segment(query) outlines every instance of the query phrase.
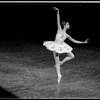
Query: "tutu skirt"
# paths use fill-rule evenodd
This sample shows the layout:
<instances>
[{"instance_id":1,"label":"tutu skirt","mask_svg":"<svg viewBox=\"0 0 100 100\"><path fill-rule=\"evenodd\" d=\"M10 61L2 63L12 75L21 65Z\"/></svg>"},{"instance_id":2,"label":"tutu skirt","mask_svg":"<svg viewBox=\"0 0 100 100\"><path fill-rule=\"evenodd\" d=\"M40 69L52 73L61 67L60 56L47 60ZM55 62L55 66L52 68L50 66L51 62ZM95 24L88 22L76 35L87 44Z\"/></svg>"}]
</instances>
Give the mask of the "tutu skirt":
<instances>
[{"instance_id":1,"label":"tutu skirt","mask_svg":"<svg viewBox=\"0 0 100 100\"><path fill-rule=\"evenodd\" d=\"M70 52L74 49L71 47L66 43L65 42L61 43L57 43L54 41L45 41L43 44L47 49L51 51L55 51L57 53L61 53L59 54L64 53Z\"/></svg>"}]
</instances>

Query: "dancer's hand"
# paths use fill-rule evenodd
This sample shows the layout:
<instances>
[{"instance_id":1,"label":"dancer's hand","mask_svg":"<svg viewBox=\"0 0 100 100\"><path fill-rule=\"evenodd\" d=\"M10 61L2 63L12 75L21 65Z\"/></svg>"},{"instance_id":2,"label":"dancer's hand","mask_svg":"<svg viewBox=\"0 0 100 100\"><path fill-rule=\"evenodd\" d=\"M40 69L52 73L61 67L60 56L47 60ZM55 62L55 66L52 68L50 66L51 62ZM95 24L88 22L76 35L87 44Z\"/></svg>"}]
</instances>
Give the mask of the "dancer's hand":
<instances>
[{"instance_id":1,"label":"dancer's hand","mask_svg":"<svg viewBox=\"0 0 100 100\"><path fill-rule=\"evenodd\" d=\"M54 7L52 8L55 10L60 10L58 8Z\"/></svg>"},{"instance_id":2,"label":"dancer's hand","mask_svg":"<svg viewBox=\"0 0 100 100\"><path fill-rule=\"evenodd\" d=\"M89 41L89 39L86 39L84 43L88 43Z\"/></svg>"}]
</instances>

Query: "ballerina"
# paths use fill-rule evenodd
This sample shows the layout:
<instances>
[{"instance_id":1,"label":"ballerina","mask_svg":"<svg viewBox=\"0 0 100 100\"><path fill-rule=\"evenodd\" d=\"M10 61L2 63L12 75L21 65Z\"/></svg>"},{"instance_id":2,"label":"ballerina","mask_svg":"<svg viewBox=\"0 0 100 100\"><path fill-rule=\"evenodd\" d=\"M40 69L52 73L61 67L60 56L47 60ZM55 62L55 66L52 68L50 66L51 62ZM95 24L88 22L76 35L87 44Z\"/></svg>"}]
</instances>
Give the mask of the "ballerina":
<instances>
[{"instance_id":1,"label":"ballerina","mask_svg":"<svg viewBox=\"0 0 100 100\"><path fill-rule=\"evenodd\" d=\"M48 50L53 51L53 55L55 60L55 66L53 67L56 67L58 78L57 80L59 84L62 76L60 72L60 65L61 65L67 61L74 58L75 57L73 53L72 52L73 48L66 43L64 42L66 38L67 39L68 37L69 40L75 43L80 43L78 44L86 43L90 42L88 40L90 39L86 39L85 42L80 41L73 39L70 35L66 33L67 29L71 28L70 27L69 23L67 22L62 22L63 28L62 30L60 23L60 18L59 9L55 7L52 8L55 10L57 10L57 24L58 28L57 33L55 37L55 41L45 41L43 44ZM61 53L65 53L68 55L61 61L60 62L59 55L59 54L63 54Z\"/></svg>"}]
</instances>

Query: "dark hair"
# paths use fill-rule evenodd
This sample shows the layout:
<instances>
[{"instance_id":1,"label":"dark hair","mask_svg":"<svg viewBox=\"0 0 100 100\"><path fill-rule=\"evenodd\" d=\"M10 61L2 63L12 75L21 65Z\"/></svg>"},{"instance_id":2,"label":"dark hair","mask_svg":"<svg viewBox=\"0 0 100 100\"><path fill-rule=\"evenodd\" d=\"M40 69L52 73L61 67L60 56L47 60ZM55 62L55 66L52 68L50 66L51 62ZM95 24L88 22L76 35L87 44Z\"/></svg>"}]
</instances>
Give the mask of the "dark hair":
<instances>
[{"instance_id":1,"label":"dark hair","mask_svg":"<svg viewBox=\"0 0 100 100\"><path fill-rule=\"evenodd\" d=\"M65 25L66 25L67 22L62 22L63 27Z\"/></svg>"},{"instance_id":2,"label":"dark hair","mask_svg":"<svg viewBox=\"0 0 100 100\"><path fill-rule=\"evenodd\" d=\"M69 25L69 22L62 22L63 27L65 27L69 29L70 28L66 25Z\"/></svg>"}]
</instances>

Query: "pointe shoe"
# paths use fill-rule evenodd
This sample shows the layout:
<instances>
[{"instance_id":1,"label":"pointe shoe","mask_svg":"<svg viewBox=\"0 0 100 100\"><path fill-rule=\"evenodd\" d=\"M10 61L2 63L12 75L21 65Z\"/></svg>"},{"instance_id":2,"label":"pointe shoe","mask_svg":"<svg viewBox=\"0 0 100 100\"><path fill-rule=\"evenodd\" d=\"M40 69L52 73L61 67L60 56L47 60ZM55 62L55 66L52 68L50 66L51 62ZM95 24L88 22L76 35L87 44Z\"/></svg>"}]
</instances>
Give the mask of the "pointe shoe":
<instances>
[{"instance_id":1,"label":"pointe shoe","mask_svg":"<svg viewBox=\"0 0 100 100\"><path fill-rule=\"evenodd\" d=\"M56 67L60 65L61 64L55 64L54 67Z\"/></svg>"},{"instance_id":2,"label":"pointe shoe","mask_svg":"<svg viewBox=\"0 0 100 100\"><path fill-rule=\"evenodd\" d=\"M62 61L59 61L59 64L62 65Z\"/></svg>"},{"instance_id":3,"label":"pointe shoe","mask_svg":"<svg viewBox=\"0 0 100 100\"><path fill-rule=\"evenodd\" d=\"M62 76L63 75L59 75L58 78L57 82L58 81L59 84Z\"/></svg>"}]
</instances>

